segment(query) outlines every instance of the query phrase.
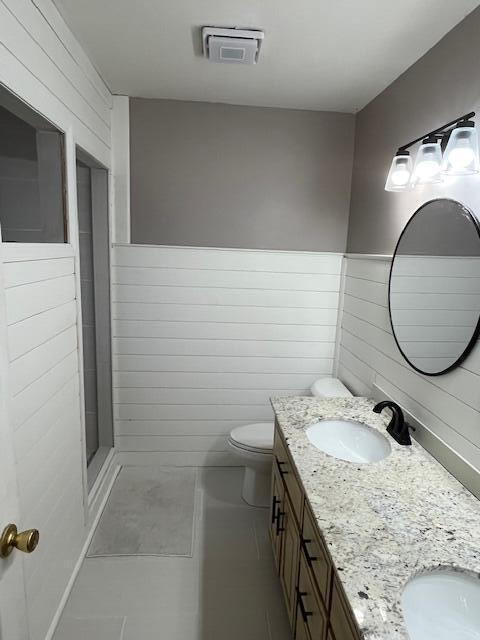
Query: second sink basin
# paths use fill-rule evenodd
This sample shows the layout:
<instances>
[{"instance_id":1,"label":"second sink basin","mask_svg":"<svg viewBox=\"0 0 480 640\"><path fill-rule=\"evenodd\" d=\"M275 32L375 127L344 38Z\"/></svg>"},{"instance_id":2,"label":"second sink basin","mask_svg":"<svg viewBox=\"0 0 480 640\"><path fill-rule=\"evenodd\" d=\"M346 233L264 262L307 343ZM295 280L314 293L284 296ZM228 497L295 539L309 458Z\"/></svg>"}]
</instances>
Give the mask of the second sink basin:
<instances>
[{"instance_id":1,"label":"second sink basin","mask_svg":"<svg viewBox=\"0 0 480 640\"><path fill-rule=\"evenodd\" d=\"M391 451L390 443L382 434L360 422L337 419L338 420L322 420L310 426L306 431L307 438L317 448L339 459L357 463L370 463L377 462L388 456Z\"/></svg>"},{"instance_id":2,"label":"second sink basin","mask_svg":"<svg viewBox=\"0 0 480 640\"><path fill-rule=\"evenodd\" d=\"M406 584L402 597L402 607L407 629L412 640L480 640L480 581L477 577L451 570L427 573L416 577Z\"/></svg>"}]
</instances>

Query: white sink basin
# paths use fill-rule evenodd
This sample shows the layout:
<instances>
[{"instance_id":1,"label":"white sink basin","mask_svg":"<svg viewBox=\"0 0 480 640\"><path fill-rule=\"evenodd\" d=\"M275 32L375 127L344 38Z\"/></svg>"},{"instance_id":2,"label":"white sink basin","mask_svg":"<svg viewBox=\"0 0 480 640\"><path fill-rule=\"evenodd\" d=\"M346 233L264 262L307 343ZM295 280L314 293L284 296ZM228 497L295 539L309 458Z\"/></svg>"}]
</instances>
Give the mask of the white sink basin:
<instances>
[{"instance_id":1,"label":"white sink basin","mask_svg":"<svg viewBox=\"0 0 480 640\"><path fill-rule=\"evenodd\" d=\"M368 463L377 462L388 456L391 451L390 443L381 433L357 421L337 420L322 420L306 429L306 436L315 447L330 455L340 459L357 463Z\"/></svg>"},{"instance_id":2,"label":"white sink basin","mask_svg":"<svg viewBox=\"0 0 480 640\"><path fill-rule=\"evenodd\" d=\"M480 640L480 580L467 574L452 571L447 571L427 573L413 578L405 587L401 598L403 613L409 635L412 640Z\"/></svg>"}]
</instances>

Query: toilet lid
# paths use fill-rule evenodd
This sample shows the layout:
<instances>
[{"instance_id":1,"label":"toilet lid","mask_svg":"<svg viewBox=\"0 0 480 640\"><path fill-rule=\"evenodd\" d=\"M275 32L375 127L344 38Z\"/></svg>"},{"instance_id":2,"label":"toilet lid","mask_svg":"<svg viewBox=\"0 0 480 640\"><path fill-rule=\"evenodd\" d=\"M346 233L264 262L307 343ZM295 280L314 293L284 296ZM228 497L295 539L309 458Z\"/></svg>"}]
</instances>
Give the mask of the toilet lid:
<instances>
[{"instance_id":1,"label":"toilet lid","mask_svg":"<svg viewBox=\"0 0 480 640\"><path fill-rule=\"evenodd\" d=\"M273 448L274 434L274 423L256 423L237 427L232 430L230 436L231 440L243 448L254 451L267 452L272 452Z\"/></svg>"}]
</instances>

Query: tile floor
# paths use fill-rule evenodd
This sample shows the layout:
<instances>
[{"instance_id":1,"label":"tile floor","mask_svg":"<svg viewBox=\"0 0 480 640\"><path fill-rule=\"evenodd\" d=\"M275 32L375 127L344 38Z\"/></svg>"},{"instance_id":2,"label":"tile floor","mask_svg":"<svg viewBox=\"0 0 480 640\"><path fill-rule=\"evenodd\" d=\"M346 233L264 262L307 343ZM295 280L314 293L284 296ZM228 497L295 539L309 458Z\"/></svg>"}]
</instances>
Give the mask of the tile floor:
<instances>
[{"instance_id":1,"label":"tile floor","mask_svg":"<svg viewBox=\"0 0 480 640\"><path fill-rule=\"evenodd\" d=\"M287 640L291 637L278 578L275 572L267 528L268 510L250 507L241 500L242 469L237 468L200 468L198 472L196 525L193 557L109 557L85 558L53 640Z\"/></svg>"}]
</instances>

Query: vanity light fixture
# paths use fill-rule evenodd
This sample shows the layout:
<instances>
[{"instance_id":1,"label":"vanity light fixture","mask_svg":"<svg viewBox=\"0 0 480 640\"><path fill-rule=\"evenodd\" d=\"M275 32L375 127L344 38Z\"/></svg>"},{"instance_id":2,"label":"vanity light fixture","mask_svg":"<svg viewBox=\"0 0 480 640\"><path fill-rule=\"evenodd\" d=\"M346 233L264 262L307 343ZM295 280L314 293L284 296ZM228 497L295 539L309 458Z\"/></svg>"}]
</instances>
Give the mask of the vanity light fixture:
<instances>
[{"instance_id":1,"label":"vanity light fixture","mask_svg":"<svg viewBox=\"0 0 480 640\"><path fill-rule=\"evenodd\" d=\"M409 152L404 150L399 150L396 154L392 161L385 188L388 191L402 191L412 187L410 182L412 171L412 160Z\"/></svg>"},{"instance_id":2,"label":"vanity light fixture","mask_svg":"<svg viewBox=\"0 0 480 640\"><path fill-rule=\"evenodd\" d=\"M450 175L466 175L480 172L479 148L477 132L474 123L471 119L476 112L470 112L400 147L394 157L390 168L384 190L391 191L403 191L411 189L417 185L422 184L440 182L443 174ZM417 152L414 167L408 149L422 140L422 142Z\"/></svg>"},{"instance_id":3,"label":"vanity light fixture","mask_svg":"<svg viewBox=\"0 0 480 640\"><path fill-rule=\"evenodd\" d=\"M417 152L411 181L412 185L438 182L442 181L442 176L441 172L442 166L442 153L440 141L435 136L431 136L424 139Z\"/></svg>"}]
</instances>

